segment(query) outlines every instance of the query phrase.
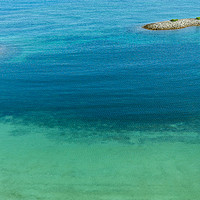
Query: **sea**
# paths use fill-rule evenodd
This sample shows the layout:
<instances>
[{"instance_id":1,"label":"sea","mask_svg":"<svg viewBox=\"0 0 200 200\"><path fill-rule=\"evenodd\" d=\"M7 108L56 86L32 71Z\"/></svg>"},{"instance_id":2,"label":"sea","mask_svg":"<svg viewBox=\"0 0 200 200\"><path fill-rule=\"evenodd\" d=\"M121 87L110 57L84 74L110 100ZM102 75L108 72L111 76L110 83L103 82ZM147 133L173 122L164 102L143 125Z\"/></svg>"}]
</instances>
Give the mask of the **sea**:
<instances>
[{"instance_id":1,"label":"sea","mask_svg":"<svg viewBox=\"0 0 200 200\"><path fill-rule=\"evenodd\" d=\"M200 27L191 27L179 30L161 31L143 30L142 26L148 23L175 19L200 17L200 5L198 0L151 0L147 1L143 0L1 0L0 5L0 200L199 200L200 192L200 39Z\"/></svg>"}]
</instances>

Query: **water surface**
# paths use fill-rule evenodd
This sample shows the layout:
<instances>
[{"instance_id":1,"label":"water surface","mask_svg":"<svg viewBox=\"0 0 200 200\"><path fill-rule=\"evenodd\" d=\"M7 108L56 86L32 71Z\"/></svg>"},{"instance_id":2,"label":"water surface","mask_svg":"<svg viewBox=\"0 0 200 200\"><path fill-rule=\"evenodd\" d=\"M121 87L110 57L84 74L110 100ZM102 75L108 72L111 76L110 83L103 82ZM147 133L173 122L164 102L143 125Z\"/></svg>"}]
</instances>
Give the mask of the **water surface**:
<instances>
[{"instance_id":1,"label":"water surface","mask_svg":"<svg viewBox=\"0 0 200 200\"><path fill-rule=\"evenodd\" d=\"M148 1L109 1L103 0L95 1L89 0L69 1L65 2L57 0L19 0L17 1L1 1L0 6L0 75L0 198L7 200L29 199L76 200L84 199L103 200L158 200L186 200L190 199L198 200L199 195L199 186L200 116L200 68L199 44L200 27L195 27L170 31L149 31L141 28L143 24L177 18L198 17L200 7L197 1Z\"/></svg>"}]
</instances>

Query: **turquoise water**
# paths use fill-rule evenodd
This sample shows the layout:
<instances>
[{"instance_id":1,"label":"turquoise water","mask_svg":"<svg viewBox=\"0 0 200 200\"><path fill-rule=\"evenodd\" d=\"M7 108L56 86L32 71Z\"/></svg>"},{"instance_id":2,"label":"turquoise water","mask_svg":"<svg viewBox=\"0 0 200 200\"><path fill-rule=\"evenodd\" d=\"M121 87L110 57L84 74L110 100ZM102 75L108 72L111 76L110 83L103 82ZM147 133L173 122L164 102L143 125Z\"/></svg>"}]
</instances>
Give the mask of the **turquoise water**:
<instances>
[{"instance_id":1,"label":"turquoise water","mask_svg":"<svg viewBox=\"0 0 200 200\"><path fill-rule=\"evenodd\" d=\"M198 17L200 6L197 1L144 1L116 0L111 1L101 0L97 1L87 0L71 1L47 0L19 0L17 1L1 1L0 6L0 114L0 199L9 200L37 200L41 199L64 200L168 200L198 200L200 195L200 167L200 103L200 58L199 54L200 44L199 40L200 28L196 27L170 31L148 31L140 27L147 23L177 18Z\"/></svg>"}]
</instances>

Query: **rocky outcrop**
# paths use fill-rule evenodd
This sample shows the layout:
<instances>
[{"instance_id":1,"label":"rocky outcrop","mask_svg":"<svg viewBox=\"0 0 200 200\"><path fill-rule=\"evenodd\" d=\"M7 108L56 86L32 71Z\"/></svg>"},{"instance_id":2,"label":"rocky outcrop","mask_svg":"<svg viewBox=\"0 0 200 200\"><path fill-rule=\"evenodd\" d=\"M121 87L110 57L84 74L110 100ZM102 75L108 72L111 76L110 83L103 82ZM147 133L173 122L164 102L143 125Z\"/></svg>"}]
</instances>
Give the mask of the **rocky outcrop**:
<instances>
[{"instance_id":1,"label":"rocky outcrop","mask_svg":"<svg viewBox=\"0 0 200 200\"><path fill-rule=\"evenodd\" d=\"M146 24L148 25L143 26L143 28L150 30L167 30L180 29L192 26L200 26L200 20L193 18L190 18L186 19L180 19L177 21L166 21L154 23Z\"/></svg>"}]
</instances>

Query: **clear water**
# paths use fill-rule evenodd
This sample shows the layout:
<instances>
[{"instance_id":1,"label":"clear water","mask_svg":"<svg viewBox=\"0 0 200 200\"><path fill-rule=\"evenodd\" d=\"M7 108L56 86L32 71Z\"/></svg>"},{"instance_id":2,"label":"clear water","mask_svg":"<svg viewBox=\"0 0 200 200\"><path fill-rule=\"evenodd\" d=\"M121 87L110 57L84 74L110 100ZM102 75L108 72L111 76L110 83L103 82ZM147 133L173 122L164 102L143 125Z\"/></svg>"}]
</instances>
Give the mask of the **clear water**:
<instances>
[{"instance_id":1,"label":"clear water","mask_svg":"<svg viewBox=\"0 0 200 200\"><path fill-rule=\"evenodd\" d=\"M50 0L25 0L9 1L1 0L0 5L0 129L0 199L9 200L37 200L41 199L56 200L153 200L198 200L200 195L200 103L200 57L199 53L200 45L199 39L200 27L192 27L180 30L166 31L149 31L141 28L143 24L176 18L199 17L200 4L194 0L162 1L101 0L97 1L89 0L68 1Z\"/></svg>"}]
</instances>

